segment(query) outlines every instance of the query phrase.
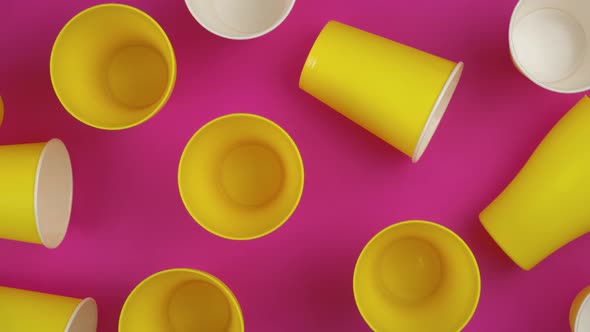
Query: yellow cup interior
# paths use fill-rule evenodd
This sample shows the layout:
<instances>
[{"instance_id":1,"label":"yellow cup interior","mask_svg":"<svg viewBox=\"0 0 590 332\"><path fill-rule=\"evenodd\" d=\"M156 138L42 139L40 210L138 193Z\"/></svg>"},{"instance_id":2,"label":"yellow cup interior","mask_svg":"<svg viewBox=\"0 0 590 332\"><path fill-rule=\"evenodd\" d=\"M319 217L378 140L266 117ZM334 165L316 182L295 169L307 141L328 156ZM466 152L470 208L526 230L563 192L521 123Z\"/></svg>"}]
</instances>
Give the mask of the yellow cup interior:
<instances>
[{"instance_id":1,"label":"yellow cup interior","mask_svg":"<svg viewBox=\"0 0 590 332\"><path fill-rule=\"evenodd\" d=\"M195 220L212 233L230 239L250 239L266 235L281 226L293 212L298 204L303 190L303 164L298 150L294 142L284 130L270 120L251 114L232 114L212 121L199 130L192 138L185 148L180 162L178 179L181 196L186 207Z\"/></svg>"},{"instance_id":2,"label":"yellow cup interior","mask_svg":"<svg viewBox=\"0 0 590 332\"><path fill-rule=\"evenodd\" d=\"M239 304L230 289L218 279L204 272L187 269L174 269L160 272L151 276L139 284L130 294L123 307L119 322L119 332L192 332L196 331L219 332L244 332L244 323L242 314Z\"/></svg>"},{"instance_id":3,"label":"yellow cup interior","mask_svg":"<svg viewBox=\"0 0 590 332\"><path fill-rule=\"evenodd\" d=\"M430 332L459 332L468 322L476 309L480 293L480 276L477 263L472 253L462 239L448 229L433 223L421 221L409 221L393 225L380 232L366 245L357 262L354 275L354 293L358 308L366 322L376 331Z\"/></svg>"},{"instance_id":4,"label":"yellow cup interior","mask_svg":"<svg viewBox=\"0 0 590 332\"><path fill-rule=\"evenodd\" d=\"M170 42L164 31L150 16L139 10L125 5L107 4L90 8L80 13L67 23L55 41L50 62L52 83L58 97L68 112L82 122L94 127L106 129L123 129L142 123L151 117L165 104L171 93L176 78L176 66L174 53Z\"/></svg>"}]
</instances>

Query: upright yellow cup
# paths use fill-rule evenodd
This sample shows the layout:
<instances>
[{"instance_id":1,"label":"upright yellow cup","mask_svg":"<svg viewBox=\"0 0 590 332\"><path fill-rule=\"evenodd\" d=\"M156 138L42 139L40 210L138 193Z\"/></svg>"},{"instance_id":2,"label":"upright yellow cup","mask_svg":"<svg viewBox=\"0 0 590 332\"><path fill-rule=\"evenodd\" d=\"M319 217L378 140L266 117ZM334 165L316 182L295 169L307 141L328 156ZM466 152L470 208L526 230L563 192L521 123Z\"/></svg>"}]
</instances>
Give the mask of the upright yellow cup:
<instances>
[{"instance_id":1,"label":"upright yellow cup","mask_svg":"<svg viewBox=\"0 0 590 332\"><path fill-rule=\"evenodd\" d=\"M414 220L395 224L385 229L372 238L360 254L355 268L353 281L354 295L359 311L372 330L382 332L434 332L459 332L469 321L474 313L478 303L480 294L480 275L477 262L471 251L461 238L447 228L430 222Z\"/></svg>"},{"instance_id":2,"label":"upright yellow cup","mask_svg":"<svg viewBox=\"0 0 590 332\"><path fill-rule=\"evenodd\" d=\"M58 97L67 111L83 123L100 129L123 129L135 126L149 119L162 108L170 96L176 79L176 61L172 46L166 34L156 21L142 11L129 6L117 4L106 4L90 8L80 13L68 22L57 37L51 54L50 69L53 86Z\"/></svg>"},{"instance_id":3,"label":"upright yellow cup","mask_svg":"<svg viewBox=\"0 0 590 332\"><path fill-rule=\"evenodd\" d=\"M569 316L570 327L572 332L586 332L590 331L590 285L581 291L575 298L571 306Z\"/></svg>"},{"instance_id":4,"label":"upright yellow cup","mask_svg":"<svg viewBox=\"0 0 590 332\"><path fill-rule=\"evenodd\" d=\"M204 126L191 138L182 155L179 167L178 178L180 193L185 206L194 219L206 229L212 233L225 238L239 240L253 239L269 234L278 228L291 216L298 204L302 194L304 181L304 172L302 160L296 145L289 135L275 123L262 117L251 114L232 114L215 119Z\"/></svg>"},{"instance_id":5,"label":"upright yellow cup","mask_svg":"<svg viewBox=\"0 0 590 332\"><path fill-rule=\"evenodd\" d=\"M142 281L131 293L124 304L119 321L119 332L235 332L244 332L244 322L240 306L236 298L229 288L221 281L215 277L202 271L187 269L172 269L159 272Z\"/></svg>"},{"instance_id":6,"label":"upright yellow cup","mask_svg":"<svg viewBox=\"0 0 590 332\"><path fill-rule=\"evenodd\" d=\"M309 54L301 74L299 87L412 158L413 162L417 162L427 147L443 116L459 81L464 63L455 63L418 50L331 20L319 35Z\"/></svg>"},{"instance_id":7,"label":"upright yellow cup","mask_svg":"<svg viewBox=\"0 0 590 332\"><path fill-rule=\"evenodd\" d=\"M67 149L61 140L53 139L46 143L23 144L0 146L0 238L42 244L49 248L55 248L61 243L65 236L69 224L72 202L73 183L71 163Z\"/></svg>"},{"instance_id":8,"label":"upright yellow cup","mask_svg":"<svg viewBox=\"0 0 590 332\"><path fill-rule=\"evenodd\" d=\"M509 257L524 270L529 270L563 245L590 231L590 103L589 97L585 97L562 118L545 138L519 173L508 186L480 215L481 222L488 232Z\"/></svg>"},{"instance_id":9,"label":"upright yellow cup","mask_svg":"<svg viewBox=\"0 0 590 332\"><path fill-rule=\"evenodd\" d=\"M97 304L92 298L80 299L34 292L0 286L0 331L7 332L95 332L97 328Z\"/></svg>"}]
</instances>

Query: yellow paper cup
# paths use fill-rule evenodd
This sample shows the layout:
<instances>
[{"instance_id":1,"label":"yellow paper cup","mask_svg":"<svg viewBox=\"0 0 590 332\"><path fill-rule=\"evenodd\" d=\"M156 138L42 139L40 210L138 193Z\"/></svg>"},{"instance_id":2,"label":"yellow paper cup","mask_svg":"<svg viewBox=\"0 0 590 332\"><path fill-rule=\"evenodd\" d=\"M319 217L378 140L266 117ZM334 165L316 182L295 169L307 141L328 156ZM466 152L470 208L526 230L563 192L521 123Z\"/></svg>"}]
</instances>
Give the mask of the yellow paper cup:
<instances>
[{"instance_id":1,"label":"yellow paper cup","mask_svg":"<svg viewBox=\"0 0 590 332\"><path fill-rule=\"evenodd\" d=\"M0 331L13 332L95 332L97 328L97 304L92 298L80 299L34 292L6 287L0 287Z\"/></svg>"},{"instance_id":2,"label":"yellow paper cup","mask_svg":"<svg viewBox=\"0 0 590 332\"><path fill-rule=\"evenodd\" d=\"M524 270L529 270L563 245L590 231L590 205L588 201L590 194L590 155L587 151L590 146L590 99L586 96L564 116L544 139L519 173L500 195L480 214L481 222L491 236L510 258Z\"/></svg>"},{"instance_id":3,"label":"yellow paper cup","mask_svg":"<svg viewBox=\"0 0 590 332\"><path fill-rule=\"evenodd\" d=\"M212 233L225 238L237 240L247 240L264 236L279 228L293 213L301 198L304 182L304 170L302 160L296 145L287 133L272 121L252 114L231 114L213 120L200 129L191 139L185 148L180 161L178 176L179 190L185 206L194 219L202 226Z\"/></svg>"},{"instance_id":4,"label":"yellow paper cup","mask_svg":"<svg viewBox=\"0 0 590 332\"><path fill-rule=\"evenodd\" d=\"M119 332L158 332L169 331L238 332L244 332L244 321L239 303L229 288L221 281L215 277L202 271L187 269L172 269L159 272L142 281L131 293L124 304L119 321Z\"/></svg>"},{"instance_id":5,"label":"yellow paper cup","mask_svg":"<svg viewBox=\"0 0 590 332\"><path fill-rule=\"evenodd\" d=\"M571 306L569 316L570 327L572 332L586 332L590 331L590 286L588 286L579 293L575 298Z\"/></svg>"},{"instance_id":6,"label":"yellow paper cup","mask_svg":"<svg viewBox=\"0 0 590 332\"><path fill-rule=\"evenodd\" d=\"M590 3L586 0L520 0L516 6L511 18L509 30L509 42L512 59L519 71L536 84L548 90L563 93L576 93L590 89L590 60L588 56L590 40Z\"/></svg>"},{"instance_id":7,"label":"yellow paper cup","mask_svg":"<svg viewBox=\"0 0 590 332\"><path fill-rule=\"evenodd\" d=\"M474 313L478 303L480 294L480 275L478 265L474 256L469 248L461 238L445 227L430 222L414 220L395 224L383 230L370 240L360 255L355 268L353 281L354 295L359 311L372 330L383 332L393 331L416 332L456 332L465 327Z\"/></svg>"},{"instance_id":8,"label":"yellow paper cup","mask_svg":"<svg viewBox=\"0 0 590 332\"><path fill-rule=\"evenodd\" d=\"M256 38L269 33L277 27L284 21L291 11L295 3L295 0L273 0L269 1L265 0L246 1L242 0L185 0L187 7L197 22L209 31L219 36L230 39L242 40Z\"/></svg>"},{"instance_id":9,"label":"yellow paper cup","mask_svg":"<svg viewBox=\"0 0 590 332\"><path fill-rule=\"evenodd\" d=\"M0 238L42 244L49 248L56 248L64 238L69 224L72 202L73 183L71 163L67 149L61 140L53 139L46 143L25 144L0 146Z\"/></svg>"},{"instance_id":10,"label":"yellow paper cup","mask_svg":"<svg viewBox=\"0 0 590 332\"><path fill-rule=\"evenodd\" d=\"M415 163L420 159L436 130L444 114L459 81L464 63L455 63L421 51L331 20L319 35L309 54L300 77L299 87L410 157Z\"/></svg>"},{"instance_id":11,"label":"yellow paper cup","mask_svg":"<svg viewBox=\"0 0 590 332\"><path fill-rule=\"evenodd\" d=\"M2 125L4 117L4 106L3 101L1 95L0 98L0 126Z\"/></svg>"},{"instance_id":12,"label":"yellow paper cup","mask_svg":"<svg viewBox=\"0 0 590 332\"><path fill-rule=\"evenodd\" d=\"M106 4L89 8L77 15L67 23L58 36L52 50L50 64L51 77L54 89L62 104L69 113L85 124L102 129L124 129L140 124L152 117L164 106L171 94L176 79L176 60L170 41L158 23L145 13L133 7L117 4Z\"/></svg>"}]
</instances>

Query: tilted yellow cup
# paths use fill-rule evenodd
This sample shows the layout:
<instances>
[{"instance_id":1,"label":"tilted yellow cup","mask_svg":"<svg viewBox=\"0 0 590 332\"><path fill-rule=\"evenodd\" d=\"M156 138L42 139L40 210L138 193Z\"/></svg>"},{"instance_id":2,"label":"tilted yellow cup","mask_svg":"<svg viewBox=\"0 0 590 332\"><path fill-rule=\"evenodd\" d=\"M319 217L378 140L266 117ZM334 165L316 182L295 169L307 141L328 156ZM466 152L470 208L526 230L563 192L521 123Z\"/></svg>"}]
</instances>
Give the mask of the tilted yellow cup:
<instances>
[{"instance_id":1,"label":"tilted yellow cup","mask_svg":"<svg viewBox=\"0 0 590 332\"><path fill-rule=\"evenodd\" d=\"M430 222L413 220L395 224L383 230L370 240L360 255L355 268L353 281L354 295L359 311L372 330L382 332L434 332L459 332L469 321L474 313L478 303L480 294L480 275L478 265L474 256L469 248L461 238L447 228Z\"/></svg>"},{"instance_id":2,"label":"tilted yellow cup","mask_svg":"<svg viewBox=\"0 0 590 332\"><path fill-rule=\"evenodd\" d=\"M319 35L309 54L300 77L299 87L409 156L416 162L420 159L436 130L442 118L459 81L464 63L455 63L381 37L331 20Z\"/></svg>"},{"instance_id":3,"label":"tilted yellow cup","mask_svg":"<svg viewBox=\"0 0 590 332\"><path fill-rule=\"evenodd\" d=\"M590 103L589 97L585 97L562 118L544 139L519 173L500 195L480 214L481 222L491 236L510 258L523 269L529 270L563 245L590 231Z\"/></svg>"},{"instance_id":4,"label":"tilted yellow cup","mask_svg":"<svg viewBox=\"0 0 590 332\"><path fill-rule=\"evenodd\" d=\"M221 281L215 277L202 271L187 269L172 269L159 272L142 281L131 293L124 304L119 321L119 332L237 332L244 332L244 322L240 306L236 298L229 288Z\"/></svg>"},{"instance_id":5,"label":"tilted yellow cup","mask_svg":"<svg viewBox=\"0 0 590 332\"><path fill-rule=\"evenodd\" d=\"M97 304L92 298L80 299L34 292L0 286L0 331L11 332L96 332L97 324Z\"/></svg>"},{"instance_id":6,"label":"tilted yellow cup","mask_svg":"<svg viewBox=\"0 0 590 332\"><path fill-rule=\"evenodd\" d=\"M51 55L50 66L51 78L56 94L67 111L83 123L100 129L122 129L134 126L148 120L162 108L171 94L176 78L176 61L172 46L166 34L156 21L142 11L129 6L117 4L106 4L90 8L78 14L66 24L55 41Z\"/></svg>"},{"instance_id":7,"label":"tilted yellow cup","mask_svg":"<svg viewBox=\"0 0 590 332\"><path fill-rule=\"evenodd\" d=\"M230 239L241 240L253 239L269 234L278 228L291 216L298 204L302 194L304 181L304 172L302 160L296 145L287 133L272 121L252 114L231 114L213 120L200 129L191 139L185 148L180 161L178 176L179 190L185 206L194 219L207 230L219 236Z\"/></svg>"},{"instance_id":8,"label":"tilted yellow cup","mask_svg":"<svg viewBox=\"0 0 590 332\"><path fill-rule=\"evenodd\" d=\"M590 331L590 285L581 291L575 298L571 306L569 316L570 327L572 332L586 332Z\"/></svg>"},{"instance_id":9,"label":"tilted yellow cup","mask_svg":"<svg viewBox=\"0 0 590 332\"><path fill-rule=\"evenodd\" d=\"M73 183L71 163L68 152L63 142L58 139L53 139L45 143L38 143L0 146L0 238L42 244L49 248L55 248L61 243L65 236L69 224L72 202Z\"/></svg>"}]
</instances>

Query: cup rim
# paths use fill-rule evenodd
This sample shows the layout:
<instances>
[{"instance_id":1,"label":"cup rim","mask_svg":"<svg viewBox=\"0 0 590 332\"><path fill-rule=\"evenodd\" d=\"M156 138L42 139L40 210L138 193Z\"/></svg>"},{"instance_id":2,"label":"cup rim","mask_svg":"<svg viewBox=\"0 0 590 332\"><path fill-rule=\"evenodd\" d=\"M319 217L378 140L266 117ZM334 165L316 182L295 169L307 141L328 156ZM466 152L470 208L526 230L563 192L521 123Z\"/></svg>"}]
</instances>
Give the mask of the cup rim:
<instances>
[{"instance_id":1,"label":"cup rim","mask_svg":"<svg viewBox=\"0 0 590 332\"><path fill-rule=\"evenodd\" d=\"M189 273L203 277L214 284L219 289L223 292L226 298L233 308L235 308L238 314L240 329L240 331L244 331L244 319L241 307L235 295L229 287L225 283L215 276L209 273L200 270L188 268L173 268L160 271L153 274L144 279L138 284L133 289L126 299L121 310L119 317L118 329L122 332L122 319L128 309L129 303L139 290L154 279L165 274L181 272Z\"/></svg>"},{"instance_id":2,"label":"cup rim","mask_svg":"<svg viewBox=\"0 0 590 332\"><path fill-rule=\"evenodd\" d=\"M219 237L231 240L251 240L263 237L275 231L285 224L295 211L299 204L303 193L304 185L304 166L301 154L295 142L289 134L280 126L274 122L266 118L259 115L248 113L233 113L218 117L208 122L195 132L185 146L180 159L177 174L178 187L182 201L186 209L194 220L202 227L209 232ZM285 137L289 142L297 156L297 160L301 169L300 173L301 179L299 183L299 188L296 200L293 202L292 206L281 222L261 233L249 236L233 236L221 233L212 229L201 221L197 217L189 207L190 205L183 191L184 184L181 180L181 174L183 170L184 161L189 153L188 148L198 137L205 130L209 127L219 122L232 118L240 118L238 117L251 118L268 123Z\"/></svg>"},{"instance_id":3,"label":"cup rim","mask_svg":"<svg viewBox=\"0 0 590 332\"><path fill-rule=\"evenodd\" d=\"M579 330L580 326L582 317L581 313L583 309L587 306L590 306L590 288L586 291L588 292L585 297L583 301L581 302L579 307L576 313L576 317L573 332L582 332L580 331ZM584 292L584 291L585 290L581 291Z\"/></svg>"},{"instance_id":4,"label":"cup rim","mask_svg":"<svg viewBox=\"0 0 590 332\"><path fill-rule=\"evenodd\" d=\"M439 224L433 222L421 220L407 220L390 225L380 231L370 239L368 243L363 248L356 262L353 275L353 293L357 307L364 320L371 329L377 331L377 326L367 318L366 309L362 308L358 300L358 296L357 288L359 269L359 263L367 254L368 250L377 240L381 236L386 233L391 231L396 228L414 224L424 225L440 229L455 239L457 244L467 253L471 263L471 266L475 268L475 276L477 279L477 287L475 299L468 315L466 315L464 321L459 324L458 331L462 330L470 321L476 311L479 301L481 293L481 275L478 263L472 251L462 238L448 228Z\"/></svg>"},{"instance_id":5,"label":"cup rim","mask_svg":"<svg viewBox=\"0 0 590 332\"><path fill-rule=\"evenodd\" d=\"M508 33L509 47L512 59L514 63L520 72L526 77L538 86L551 91L564 94L572 94L584 92L590 89L590 84L588 84L579 88L571 89L561 89L552 87L546 84L541 82L531 75L526 68L524 68L516 56L515 47L513 37L513 32L516 24L515 20L517 11L519 10L525 0L519 0L514 8L510 18Z\"/></svg>"},{"instance_id":6,"label":"cup rim","mask_svg":"<svg viewBox=\"0 0 590 332\"><path fill-rule=\"evenodd\" d=\"M53 44L50 57L50 79L55 93L66 111L79 121L87 125L98 129L109 130L121 130L131 128L141 124L150 119L162 109L169 99L171 95L175 85L177 73L177 62L172 44L166 33L157 21L145 12L139 9L129 5L113 3L108 3L90 7L78 13L69 20L60 31ZM63 97L56 87L54 76L55 69L54 58L56 50L56 46L63 37L63 35L72 24L83 16L96 10L108 7L119 8L131 11L147 19L159 32L162 37L165 41L167 51L171 58L170 71L168 74L168 82L166 88L162 94L163 98L154 106L152 111L144 117L138 120L128 124L117 126L111 126L99 125L87 120L80 116L64 101Z\"/></svg>"},{"instance_id":7,"label":"cup rim","mask_svg":"<svg viewBox=\"0 0 590 332\"><path fill-rule=\"evenodd\" d=\"M248 40L257 38L267 34L271 32L284 22L291 12L295 4L296 0L287 0L290 2L286 11L274 24L267 28L259 32L254 33L243 36L232 36L225 34L219 32L202 22L198 17L191 5L192 0L185 0L185 3L189 11L195 20L204 28L211 33L220 37L232 40Z\"/></svg>"}]
</instances>

